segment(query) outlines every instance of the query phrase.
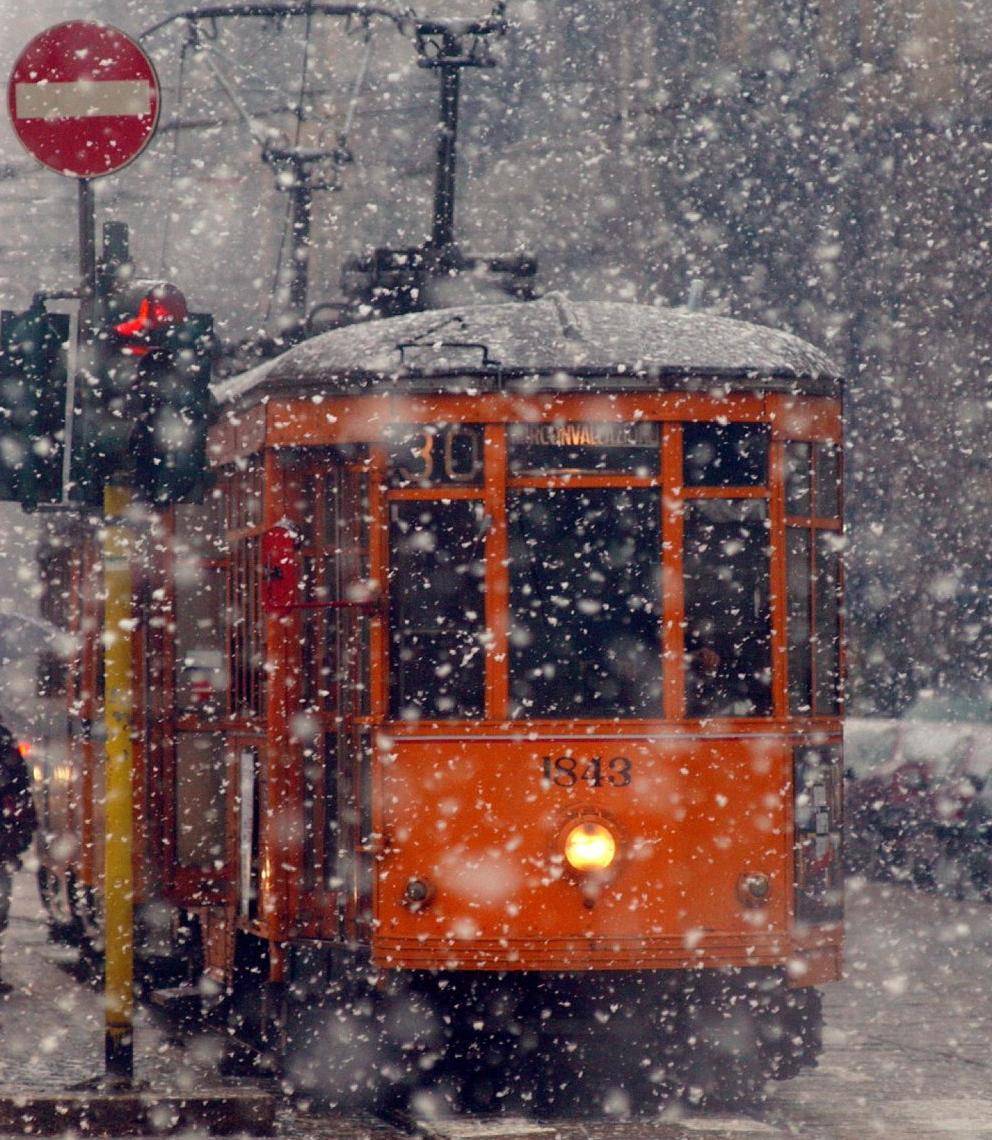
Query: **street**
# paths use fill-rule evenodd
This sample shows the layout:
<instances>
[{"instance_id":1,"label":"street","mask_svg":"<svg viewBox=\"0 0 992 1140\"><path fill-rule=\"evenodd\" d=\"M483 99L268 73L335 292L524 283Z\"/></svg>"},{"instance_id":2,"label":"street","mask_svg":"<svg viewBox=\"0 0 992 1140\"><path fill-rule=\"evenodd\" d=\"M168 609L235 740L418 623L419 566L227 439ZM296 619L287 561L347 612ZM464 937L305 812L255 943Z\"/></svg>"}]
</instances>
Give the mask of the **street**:
<instances>
[{"instance_id":1,"label":"street","mask_svg":"<svg viewBox=\"0 0 992 1140\"><path fill-rule=\"evenodd\" d=\"M847 1140L864 1137L992 1137L992 1062L992 1003L988 983L992 954L992 907L985 903L952 901L892 884L864 883L856 879L849 882L847 980L827 992L825 1048L818 1068L793 1081L769 1087L766 1103L746 1114L687 1113L676 1105L652 1120L585 1119L580 1121L529 1121L511 1117L421 1122L418 1130L443 1140L513 1140L668 1140L675 1137L794 1136ZM73 976L74 951L49 944L30 874L17 875L14 907L2 972L14 991L0 1001L0 1086L54 1092L98 1074L102 1058L103 1024L100 993ZM153 1088L216 1088L221 1082L213 1071L219 1049L209 1036L184 1049L141 1009L136 1028L136 1073ZM279 1134L299 1138L386 1139L403 1133L377 1118L318 1114L303 1104L286 1104L279 1113Z\"/></svg>"}]
</instances>

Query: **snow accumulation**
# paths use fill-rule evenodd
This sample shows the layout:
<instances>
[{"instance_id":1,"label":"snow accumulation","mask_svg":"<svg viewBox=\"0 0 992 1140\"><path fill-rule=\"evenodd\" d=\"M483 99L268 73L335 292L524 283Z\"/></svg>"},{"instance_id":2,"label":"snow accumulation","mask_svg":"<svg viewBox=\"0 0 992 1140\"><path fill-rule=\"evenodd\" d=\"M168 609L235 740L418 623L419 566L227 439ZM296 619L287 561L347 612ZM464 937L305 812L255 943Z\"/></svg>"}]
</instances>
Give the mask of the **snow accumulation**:
<instances>
[{"instance_id":1,"label":"snow accumulation","mask_svg":"<svg viewBox=\"0 0 992 1140\"><path fill-rule=\"evenodd\" d=\"M301 343L275 359L217 385L214 392L222 403L253 399L286 388L354 389L382 379L399 383L412 377L496 374L507 377L609 376L640 381L676 377L745 381L748 387L794 388L806 391L835 392L840 370L825 354L792 334L741 321L698 312L611 302L579 303L551 293L534 302L470 306L429 311L340 328Z\"/></svg>"}]
</instances>

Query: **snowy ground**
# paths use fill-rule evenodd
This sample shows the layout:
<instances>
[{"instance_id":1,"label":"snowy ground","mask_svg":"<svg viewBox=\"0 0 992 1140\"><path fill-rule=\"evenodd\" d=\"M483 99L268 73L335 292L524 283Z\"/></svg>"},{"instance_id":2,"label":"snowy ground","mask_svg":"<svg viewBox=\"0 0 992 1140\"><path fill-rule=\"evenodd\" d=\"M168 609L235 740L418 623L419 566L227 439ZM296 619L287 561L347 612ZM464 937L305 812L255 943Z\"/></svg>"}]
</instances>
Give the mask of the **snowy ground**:
<instances>
[{"instance_id":1,"label":"snowy ground","mask_svg":"<svg viewBox=\"0 0 992 1140\"><path fill-rule=\"evenodd\" d=\"M671 1116L649 1121L542 1121L467 1119L433 1124L426 1130L442 1140L669 1140L681 1137L703 1140L742 1135L858 1140L866 1137L967 1139L992 1136L992 996L988 983L992 957L992 906L976 902L956 902L890 885L853 882L849 895L848 979L828 993L826 1049L818 1069L792 1082L771 1087L766 1105L752 1114ZM103 1024L99 993L72 978L71 952L49 945L29 875L20 874L3 972L15 991L0 1001L0 1086L53 1091L96 1074L101 1060ZM157 1087L216 1086L216 1050L208 1038L193 1051L180 1047L142 1011L136 1029L136 1074ZM364 1117L318 1117L298 1106L288 1106L280 1115L281 1134L303 1140L387 1140L400 1134L385 1123Z\"/></svg>"}]
</instances>

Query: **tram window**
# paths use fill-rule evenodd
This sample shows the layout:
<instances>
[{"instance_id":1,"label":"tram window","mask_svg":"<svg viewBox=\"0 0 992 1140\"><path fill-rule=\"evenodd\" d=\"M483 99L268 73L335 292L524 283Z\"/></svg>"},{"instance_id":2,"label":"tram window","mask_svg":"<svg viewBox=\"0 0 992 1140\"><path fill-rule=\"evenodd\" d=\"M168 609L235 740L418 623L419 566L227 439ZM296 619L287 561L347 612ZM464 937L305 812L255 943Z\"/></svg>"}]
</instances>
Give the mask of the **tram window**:
<instances>
[{"instance_id":1,"label":"tram window","mask_svg":"<svg viewBox=\"0 0 992 1140\"><path fill-rule=\"evenodd\" d=\"M725 424L692 422L683 426L684 479L687 486L761 486L767 481L769 442L769 430L766 426L736 423Z\"/></svg>"},{"instance_id":2,"label":"tram window","mask_svg":"<svg viewBox=\"0 0 992 1140\"><path fill-rule=\"evenodd\" d=\"M811 507L812 475L812 455L811 444L804 442L791 442L786 445L785 461L786 465L785 481L786 493L786 513L792 516L809 517Z\"/></svg>"},{"instance_id":3,"label":"tram window","mask_svg":"<svg viewBox=\"0 0 992 1140\"><path fill-rule=\"evenodd\" d=\"M511 424L508 432L510 474L514 476L529 474L552 474L556 472L628 473L646 477L657 474L659 469L659 426L652 422L629 423Z\"/></svg>"},{"instance_id":4,"label":"tram window","mask_svg":"<svg viewBox=\"0 0 992 1140\"><path fill-rule=\"evenodd\" d=\"M218 704L226 695L228 681L225 660L225 571L223 567L208 567L192 557L176 560L175 575L176 702L178 708L216 714L220 711Z\"/></svg>"},{"instance_id":5,"label":"tram window","mask_svg":"<svg viewBox=\"0 0 992 1140\"><path fill-rule=\"evenodd\" d=\"M788 687L790 711L795 715L809 715L812 706L811 611L810 531L802 527L788 527L787 532L788 661Z\"/></svg>"},{"instance_id":6,"label":"tram window","mask_svg":"<svg viewBox=\"0 0 992 1140\"><path fill-rule=\"evenodd\" d=\"M771 714L771 667L767 509L765 501L716 499L691 501L686 505L684 531L686 706L688 716L762 716Z\"/></svg>"},{"instance_id":7,"label":"tram window","mask_svg":"<svg viewBox=\"0 0 992 1140\"><path fill-rule=\"evenodd\" d=\"M814 647L815 679L814 712L823 716L839 713L840 698L840 562L839 535L825 531L817 535L814 553L815 563L815 632Z\"/></svg>"},{"instance_id":8,"label":"tram window","mask_svg":"<svg viewBox=\"0 0 992 1140\"><path fill-rule=\"evenodd\" d=\"M821 518L838 518L840 513L840 450L834 443L817 443L815 447L816 494L815 515Z\"/></svg>"},{"instance_id":9,"label":"tram window","mask_svg":"<svg viewBox=\"0 0 992 1140\"><path fill-rule=\"evenodd\" d=\"M483 463L483 428L479 425L452 424L439 427L432 425L414 428L394 429L387 440L390 485L395 487L449 485L479 485L482 479Z\"/></svg>"},{"instance_id":10,"label":"tram window","mask_svg":"<svg viewBox=\"0 0 992 1140\"><path fill-rule=\"evenodd\" d=\"M788 527L787 534L789 708L792 715L835 715L840 709L840 536L838 532L801 527Z\"/></svg>"},{"instance_id":11,"label":"tram window","mask_svg":"<svg viewBox=\"0 0 992 1140\"><path fill-rule=\"evenodd\" d=\"M180 733L176 739L176 849L178 863L182 866L215 869L224 862L226 774L223 737L219 734L202 734Z\"/></svg>"},{"instance_id":12,"label":"tram window","mask_svg":"<svg viewBox=\"0 0 992 1140\"><path fill-rule=\"evenodd\" d=\"M527 489L508 498L510 546L510 677L513 717L632 717L661 716L661 594L659 556L660 498L656 489L608 489L588 490Z\"/></svg>"},{"instance_id":13,"label":"tram window","mask_svg":"<svg viewBox=\"0 0 992 1140\"><path fill-rule=\"evenodd\" d=\"M484 708L484 515L481 503L465 500L397 502L391 505L391 564L389 584L391 627L391 716L403 719L458 719L481 716Z\"/></svg>"}]
</instances>

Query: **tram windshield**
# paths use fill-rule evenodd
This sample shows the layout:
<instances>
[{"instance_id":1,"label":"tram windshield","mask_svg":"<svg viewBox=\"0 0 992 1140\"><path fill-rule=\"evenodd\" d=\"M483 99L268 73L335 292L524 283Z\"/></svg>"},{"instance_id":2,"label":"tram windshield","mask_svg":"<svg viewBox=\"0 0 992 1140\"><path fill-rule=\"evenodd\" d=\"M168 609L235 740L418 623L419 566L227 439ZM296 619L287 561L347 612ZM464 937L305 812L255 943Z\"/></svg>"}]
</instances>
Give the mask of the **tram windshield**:
<instances>
[{"instance_id":1,"label":"tram windshield","mask_svg":"<svg viewBox=\"0 0 992 1140\"><path fill-rule=\"evenodd\" d=\"M617 716L661 716L661 601L659 551L660 500L658 490L605 488L573 490L539 488L511 494L507 505L510 546L510 663L511 715L516 717Z\"/></svg>"},{"instance_id":2,"label":"tram windshield","mask_svg":"<svg viewBox=\"0 0 992 1140\"><path fill-rule=\"evenodd\" d=\"M393 503L391 510L391 544L393 555L391 602L391 715L398 719L481 717L484 703L484 520L481 504L469 500L413 501Z\"/></svg>"},{"instance_id":3,"label":"tram windshield","mask_svg":"<svg viewBox=\"0 0 992 1140\"><path fill-rule=\"evenodd\" d=\"M664 440L657 424L521 424L491 430L498 445L483 447L483 428L452 425L397 433L388 456L390 647L389 716L403 720L769 717L773 713L771 579L773 545L782 543L786 576L784 691L793 715L831 715L839 708L839 468L835 450L825 444L789 443L784 474L785 525L773 536L770 519L772 444L767 424L691 422L670 426ZM664 448L683 463L661 467Z\"/></svg>"}]
</instances>

